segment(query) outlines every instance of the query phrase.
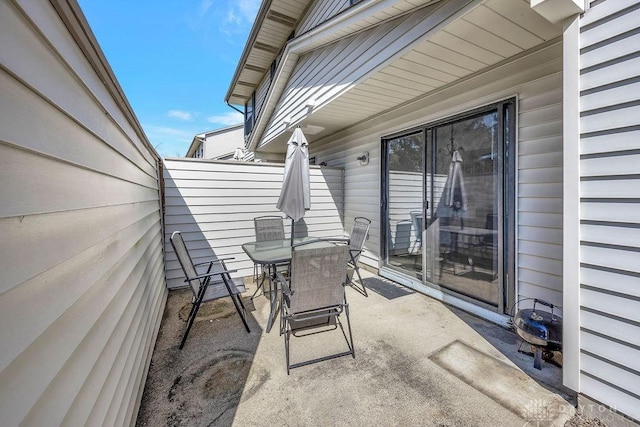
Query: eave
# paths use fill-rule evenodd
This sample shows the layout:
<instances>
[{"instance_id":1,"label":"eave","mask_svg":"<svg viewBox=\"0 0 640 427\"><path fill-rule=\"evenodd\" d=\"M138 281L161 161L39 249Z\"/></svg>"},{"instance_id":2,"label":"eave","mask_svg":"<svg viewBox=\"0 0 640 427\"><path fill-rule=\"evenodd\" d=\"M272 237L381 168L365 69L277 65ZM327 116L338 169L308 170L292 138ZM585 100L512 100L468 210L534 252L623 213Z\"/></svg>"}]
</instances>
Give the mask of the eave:
<instances>
[{"instance_id":1,"label":"eave","mask_svg":"<svg viewBox=\"0 0 640 427\"><path fill-rule=\"evenodd\" d=\"M224 100L227 104L244 105L260 82L265 73L269 71L271 64L281 51L290 35L294 30L298 21L303 15L312 0L263 0L228 90Z\"/></svg>"}]
</instances>

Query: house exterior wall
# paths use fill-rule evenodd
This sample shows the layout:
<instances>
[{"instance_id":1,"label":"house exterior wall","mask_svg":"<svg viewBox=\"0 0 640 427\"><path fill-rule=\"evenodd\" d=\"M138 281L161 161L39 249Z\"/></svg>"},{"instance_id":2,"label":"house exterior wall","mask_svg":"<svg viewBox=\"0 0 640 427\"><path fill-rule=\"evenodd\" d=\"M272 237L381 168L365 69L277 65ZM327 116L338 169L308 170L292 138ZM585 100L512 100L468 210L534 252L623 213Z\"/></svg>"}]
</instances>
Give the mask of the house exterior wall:
<instances>
[{"instance_id":1,"label":"house exterior wall","mask_svg":"<svg viewBox=\"0 0 640 427\"><path fill-rule=\"evenodd\" d=\"M222 162L190 159L166 159L164 172L165 188L165 233L166 273L168 288L184 287L184 276L170 243L169 238L174 231L181 231L195 263L213 258L232 257L236 259L226 263L228 268L236 270L233 277L244 277L253 275L253 263L240 248L242 244L255 240L253 217L267 215L284 215L275 208L280 193L284 164L270 163ZM341 169L312 167L310 175L311 207L302 220L296 224L296 234L320 237L344 237L343 210L343 181ZM290 220L285 220L285 233L290 236Z\"/></svg>"},{"instance_id":2,"label":"house exterior wall","mask_svg":"<svg viewBox=\"0 0 640 427\"><path fill-rule=\"evenodd\" d=\"M350 6L350 0L325 0L314 2L300 22L296 31L297 34L302 34L320 25L324 22L346 9Z\"/></svg>"},{"instance_id":3,"label":"house exterior wall","mask_svg":"<svg viewBox=\"0 0 640 427\"><path fill-rule=\"evenodd\" d=\"M101 53L95 47L93 37L75 1L38 2L1 0L0 5L0 137L0 272L0 343L0 425L125 425L134 423L167 293L163 268L161 212L157 159L124 99L110 90L107 81L112 76Z\"/></svg>"},{"instance_id":4,"label":"house exterior wall","mask_svg":"<svg viewBox=\"0 0 640 427\"><path fill-rule=\"evenodd\" d=\"M517 215L517 289L519 298L534 297L542 298L558 305L562 304L562 57L562 43L555 41L536 51L444 89L422 99L340 132L328 139L310 144L310 155L317 155L317 161L345 169L345 216L348 228L349 217L364 216L373 220L370 231L370 237L365 246L367 250L361 261L375 268L379 267L380 239L380 216L381 138L386 135L466 111L498 100L516 96L518 100ZM356 158L364 151L370 152L370 163L362 167Z\"/></svg>"},{"instance_id":5,"label":"house exterior wall","mask_svg":"<svg viewBox=\"0 0 640 427\"><path fill-rule=\"evenodd\" d=\"M204 159L212 159L231 158L235 152L236 149L244 147L244 134L243 127L241 124L240 126L229 128L219 132L206 133L204 145Z\"/></svg>"},{"instance_id":6,"label":"house exterior wall","mask_svg":"<svg viewBox=\"0 0 640 427\"><path fill-rule=\"evenodd\" d=\"M402 51L449 18L464 6L463 2L453 1L442 7L426 7L409 14L343 39L301 56L288 80L281 96L277 103L275 112L270 118L263 135L260 145L264 145L284 131L287 127L286 120L290 118L292 123L296 123L307 115L310 101L318 109L335 99L391 59L401 55ZM383 102L372 98L371 102Z\"/></svg>"},{"instance_id":7,"label":"house exterior wall","mask_svg":"<svg viewBox=\"0 0 640 427\"><path fill-rule=\"evenodd\" d=\"M640 158L640 86L637 79L640 74L640 36L640 2L606 0L591 3L591 8L580 18L580 74L579 209L579 254L574 261L580 264L578 297L580 302L579 373L579 392L640 421L640 303L640 190L640 177L638 165Z\"/></svg>"}]
</instances>

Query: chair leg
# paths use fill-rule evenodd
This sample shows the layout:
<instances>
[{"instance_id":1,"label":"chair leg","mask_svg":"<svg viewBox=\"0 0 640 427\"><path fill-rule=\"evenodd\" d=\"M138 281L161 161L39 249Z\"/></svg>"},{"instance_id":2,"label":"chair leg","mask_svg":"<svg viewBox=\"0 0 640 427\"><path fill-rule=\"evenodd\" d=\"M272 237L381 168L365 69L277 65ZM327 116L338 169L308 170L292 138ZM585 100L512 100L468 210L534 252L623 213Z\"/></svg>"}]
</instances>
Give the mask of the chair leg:
<instances>
[{"instance_id":1,"label":"chair leg","mask_svg":"<svg viewBox=\"0 0 640 427\"><path fill-rule=\"evenodd\" d=\"M245 310L241 310L240 305L244 308L244 306L241 300L239 300L240 306L235 299L241 297L237 294L234 295L231 290L231 288L225 275L222 275L223 281L228 291L236 310L241 318L245 328L248 333L250 333L250 329L246 320L244 311Z\"/></svg>"},{"instance_id":2,"label":"chair leg","mask_svg":"<svg viewBox=\"0 0 640 427\"><path fill-rule=\"evenodd\" d=\"M357 273L360 283L361 283L363 292L365 297L368 297L368 295L366 287L362 278L359 272L359 266L358 268L356 264L355 268L355 272Z\"/></svg>"},{"instance_id":3,"label":"chair leg","mask_svg":"<svg viewBox=\"0 0 640 427\"><path fill-rule=\"evenodd\" d=\"M266 274L264 270L264 266L261 266L262 273L261 276L261 280L259 284L258 285L258 281L257 264L254 264L254 280L256 284L256 289L254 293L251 298L252 301L257 295L261 288L264 290L263 285L266 278Z\"/></svg>"},{"instance_id":4,"label":"chair leg","mask_svg":"<svg viewBox=\"0 0 640 427\"><path fill-rule=\"evenodd\" d=\"M345 307L345 314L346 316L349 335L349 344L351 351L352 356L355 360L355 348L353 342L352 332L350 323L349 308L348 304L346 304Z\"/></svg>"},{"instance_id":5,"label":"chair leg","mask_svg":"<svg viewBox=\"0 0 640 427\"><path fill-rule=\"evenodd\" d=\"M188 316L187 326L179 347L180 350L182 350L186 341L187 337L189 333L196 316L201 303L204 296L204 290L200 291L196 300L192 305L189 317Z\"/></svg>"},{"instance_id":6,"label":"chair leg","mask_svg":"<svg viewBox=\"0 0 640 427\"><path fill-rule=\"evenodd\" d=\"M287 371L287 375L289 375L290 371L290 364L289 347L290 335L289 331L285 331L284 336L285 334L284 340L285 338L285 351L286 361Z\"/></svg>"}]
</instances>

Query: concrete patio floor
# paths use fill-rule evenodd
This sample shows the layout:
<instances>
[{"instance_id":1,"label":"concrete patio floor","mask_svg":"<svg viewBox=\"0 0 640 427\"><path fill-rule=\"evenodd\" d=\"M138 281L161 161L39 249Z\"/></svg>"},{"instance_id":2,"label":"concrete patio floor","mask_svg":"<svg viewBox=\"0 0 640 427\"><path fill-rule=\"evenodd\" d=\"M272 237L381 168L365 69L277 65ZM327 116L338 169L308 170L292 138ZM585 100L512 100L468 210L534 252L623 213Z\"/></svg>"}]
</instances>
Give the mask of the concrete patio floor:
<instances>
[{"instance_id":1,"label":"concrete patio floor","mask_svg":"<svg viewBox=\"0 0 640 427\"><path fill-rule=\"evenodd\" d=\"M229 299L210 302L202 306L183 350L178 349L190 305L191 294L187 289L170 292L150 368L137 422L139 426L220 425L268 425L303 426L307 425L396 426L495 426L564 425L575 413L573 396L562 384L562 369L545 362L541 371L534 369L532 358L517 351L520 341L514 333L418 293L408 292L389 282L390 293L377 293L370 290L368 299L353 289L347 289L356 354L355 359L347 356L295 369L286 375L284 340L278 333L278 323L269 334L264 331L269 309L268 300L263 296L248 300L254 289L252 282L245 296L251 333L247 334ZM339 330L300 338L292 338L292 362L346 349L346 344ZM382 279L365 272L367 282L380 284Z\"/></svg>"}]
</instances>

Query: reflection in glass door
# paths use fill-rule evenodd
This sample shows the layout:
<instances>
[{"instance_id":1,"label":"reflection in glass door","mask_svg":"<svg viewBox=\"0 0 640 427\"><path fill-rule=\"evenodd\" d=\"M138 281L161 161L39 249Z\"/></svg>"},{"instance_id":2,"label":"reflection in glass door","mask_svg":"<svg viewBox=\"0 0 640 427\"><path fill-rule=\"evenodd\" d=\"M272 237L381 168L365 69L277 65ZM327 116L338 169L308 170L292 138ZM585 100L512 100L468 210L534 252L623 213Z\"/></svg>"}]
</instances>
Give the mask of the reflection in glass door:
<instances>
[{"instance_id":1,"label":"reflection in glass door","mask_svg":"<svg viewBox=\"0 0 640 427\"><path fill-rule=\"evenodd\" d=\"M386 264L395 268L399 268L412 276L422 280L422 223L424 184L423 164L424 150L424 133L421 131L392 139L386 142L387 187L386 232Z\"/></svg>"},{"instance_id":2,"label":"reflection in glass door","mask_svg":"<svg viewBox=\"0 0 640 427\"><path fill-rule=\"evenodd\" d=\"M501 197L500 163L502 158L498 142L498 112L494 110L470 118L437 126L432 129L433 161L434 169L431 193L434 203L433 216L426 233L432 240L431 255L427 261L431 264L433 273L428 280L456 292L495 306L501 304L502 292L498 248L498 221L500 217Z\"/></svg>"},{"instance_id":3,"label":"reflection in glass door","mask_svg":"<svg viewBox=\"0 0 640 427\"><path fill-rule=\"evenodd\" d=\"M408 134L383 140L384 160L383 216L386 220L384 265L416 278L422 282L476 301L501 313L513 298L513 285L506 276L513 270L513 227L510 213L515 211L513 175L513 144L509 144L515 124L513 120L513 101L507 101L472 113L429 125Z\"/></svg>"}]
</instances>

